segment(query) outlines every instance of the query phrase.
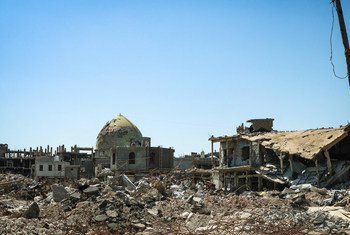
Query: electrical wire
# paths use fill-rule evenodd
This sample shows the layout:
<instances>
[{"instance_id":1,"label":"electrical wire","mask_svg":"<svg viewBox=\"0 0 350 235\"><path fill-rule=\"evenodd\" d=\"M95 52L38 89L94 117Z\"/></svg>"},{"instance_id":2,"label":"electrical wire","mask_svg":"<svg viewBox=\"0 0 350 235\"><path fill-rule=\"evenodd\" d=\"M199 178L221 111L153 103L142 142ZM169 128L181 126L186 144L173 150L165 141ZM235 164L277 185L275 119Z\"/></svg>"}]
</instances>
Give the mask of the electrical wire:
<instances>
[{"instance_id":1,"label":"electrical wire","mask_svg":"<svg viewBox=\"0 0 350 235\"><path fill-rule=\"evenodd\" d=\"M330 37L330 63L331 63L334 76L339 79L345 79L349 76L346 76L342 77L337 75L335 69L335 65L333 61L333 47L332 43L333 44L332 40L334 27L334 12L335 4L333 0L332 3L332 21Z\"/></svg>"}]
</instances>

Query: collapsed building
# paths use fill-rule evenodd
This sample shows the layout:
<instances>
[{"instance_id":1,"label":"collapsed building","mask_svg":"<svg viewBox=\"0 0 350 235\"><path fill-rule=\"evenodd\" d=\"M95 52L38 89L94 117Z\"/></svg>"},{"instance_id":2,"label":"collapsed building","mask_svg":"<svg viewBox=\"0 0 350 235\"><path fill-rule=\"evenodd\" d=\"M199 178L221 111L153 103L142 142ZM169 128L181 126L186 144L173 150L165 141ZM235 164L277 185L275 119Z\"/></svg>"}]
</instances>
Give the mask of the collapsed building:
<instances>
[{"instance_id":1,"label":"collapsed building","mask_svg":"<svg viewBox=\"0 0 350 235\"><path fill-rule=\"evenodd\" d=\"M117 172L131 175L148 173L153 172L169 172L173 167L174 148L152 147L151 144L151 137L144 137L136 126L132 122L122 115L120 114L110 121L108 121L97 136L95 164L99 164L103 167L107 167Z\"/></svg>"},{"instance_id":2,"label":"collapsed building","mask_svg":"<svg viewBox=\"0 0 350 235\"><path fill-rule=\"evenodd\" d=\"M247 121L253 124L249 127L245 127L243 124L237 128L237 134L232 136L227 136L213 137L209 138L213 151L213 143L220 143L220 166L213 170L213 181L217 188L226 188L232 190L236 190L242 187L248 188L252 190L273 189L281 189L288 185L292 185L308 183L320 187L330 187L337 184L349 182L350 176L350 125L342 126L338 128L326 128L292 131L277 131L273 130L273 119L253 119Z\"/></svg>"},{"instance_id":3,"label":"collapsed building","mask_svg":"<svg viewBox=\"0 0 350 235\"><path fill-rule=\"evenodd\" d=\"M118 115L117 117L106 123L98 135L95 151L93 147L79 147L76 145L71 147L70 151L66 149L64 145L57 147L55 151L48 145L46 149L41 147L19 150L13 150L9 149L7 144L0 144L0 171L5 172L18 173L36 178L40 177L63 178L77 179L82 178L91 178L95 176L96 165L102 168L109 168L117 172L131 175L135 174L154 173L165 173L170 171L173 167L174 148L151 147L151 138L147 137L143 137L138 128L124 116Z\"/></svg>"},{"instance_id":4,"label":"collapsed building","mask_svg":"<svg viewBox=\"0 0 350 235\"><path fill-rule=\"evenodd\" d=\"M25 149L21 150L11 150L8 146L7 144L0 144L0 171L2 172L6 172L19 173L28 176L32 175L33 171L33 167L35 164L35 157L42 156L44 156L44 152L42 148L38 148L34 149L30 148L29 151Z\"/></svg>"},{"instance_id":5,"label":"collapsed building","mask_svg":"<svg viewBox=\"0 0 350 235\"><path fill-rule=\"evenodd\" d=\"M185 155L178 157L174 157L174 168L183 171L190 169L194 167L197 168L206 169L210 169L216 166L219 166L219 162L218 158L219 156L219 152L214 151L213 154L213 158L212 158L210 153L205 154L203 150L200 154L196 152L191 152L191 154L189 155Z\"/></svg>"},{"instance_id":6,"label":"collapsed building","mask_svg":"<svg viewBox=\"0 0 350 235\"><path fill-rule=\"evenodd\" d=\"M94 149L91 147L79 147L76 145L71 147L71 151L67 151L64 145L60 145L56 150L54 154L52 152L47 152L46 156L42 157L36 157L35 162L35 173L34 177L50 177L61 178L78 179L82 177L85 178L92 178L94 175L94 164L93 160L94 154Z\"/></svg>"},{"instance_id":7,"label":"collapsed building","mask_svg":"<svg viewBox=\"0 0 350 235\"><path fill-rule=\"evenodd\" d=\"M54 151L49 145L45 148L39 147L20 150L10 150L7 144L0 144L0 171L3 172L18 173L36 178L40 177L59 178L64 178L79 179L80 177L91 178L94 176L94 165L93 160L94 152L93 148L85 147L79 147L76 145L71 147L71 151L67 151L64 145L60 146Z\"/></svg>"}]
</instances>

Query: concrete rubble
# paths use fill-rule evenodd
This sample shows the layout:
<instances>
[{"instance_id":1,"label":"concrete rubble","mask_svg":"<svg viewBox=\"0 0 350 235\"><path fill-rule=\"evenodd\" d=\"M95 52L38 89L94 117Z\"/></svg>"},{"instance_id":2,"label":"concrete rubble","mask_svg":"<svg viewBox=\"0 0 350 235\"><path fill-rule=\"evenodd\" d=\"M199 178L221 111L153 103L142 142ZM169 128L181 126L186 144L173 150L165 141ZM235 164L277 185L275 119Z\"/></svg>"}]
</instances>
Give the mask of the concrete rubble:
<instances>
[{"instance_id":1,"label":"concrete rubble","mask_svg":"<svg viewBox=\"0 0 350 235\"><path fill-rule=\"evenodd\" d=\"M78 181L66 179L55 179L38 181L14 174L0 174L1 191L0 196L0 234L345 234L350 233L350 189L328 190L307 184L292 186L281 191L244 191L238 194L206 187L205 182L201 181L194 183L191 178L179 180L175 174L169 174L165 176L156 176L144 177L133 183L126 175L116 176L105 181L82 179ZM118 186L115 182L121 182Z\"/></svg>"}]
</instances>

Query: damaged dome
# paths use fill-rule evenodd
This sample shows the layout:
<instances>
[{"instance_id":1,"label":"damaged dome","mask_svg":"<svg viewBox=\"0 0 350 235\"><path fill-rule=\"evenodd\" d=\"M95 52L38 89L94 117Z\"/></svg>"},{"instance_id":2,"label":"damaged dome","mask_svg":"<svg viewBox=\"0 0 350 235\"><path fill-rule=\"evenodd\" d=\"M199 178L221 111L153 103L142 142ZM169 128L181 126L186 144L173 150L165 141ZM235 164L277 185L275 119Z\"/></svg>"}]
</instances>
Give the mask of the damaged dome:
<instances>
[{"instance_id":1,"label":"damaged dome","mask_svg":"<svg viewBox=\"0 0 350 235\"><path fill-rule=\"evenodd\" d=\"M129 120L120 113L117 117L106 123L100 132L97 137L96 148L100 150L103 149L109 149L115 147L128 147L132 145L141 145L143 137L141 133L137 127Z\"/></svg>"}]
</instances>

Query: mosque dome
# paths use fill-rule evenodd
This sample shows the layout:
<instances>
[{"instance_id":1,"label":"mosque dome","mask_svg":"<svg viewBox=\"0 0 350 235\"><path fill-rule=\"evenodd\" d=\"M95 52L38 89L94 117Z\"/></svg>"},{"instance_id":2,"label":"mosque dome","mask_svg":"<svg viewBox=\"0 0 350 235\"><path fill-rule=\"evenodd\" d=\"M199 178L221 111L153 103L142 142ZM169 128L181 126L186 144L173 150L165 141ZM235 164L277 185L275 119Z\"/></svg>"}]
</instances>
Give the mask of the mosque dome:
<instances>
[{"instance_id":1,"label":"mosque dome","mask_svg":"<svg viewBox=\"0 0 350 235\"><path fill-rule=\"evenodd\" d=\"M141 145L143 137L141 133L137 127L129 120L125 117L120 114L110 121L106 123L99 133L97 137L96 148L99 150L105 149L109 149L115 147L128 147L132 145Z\"/></svg>"}]
</instances>

